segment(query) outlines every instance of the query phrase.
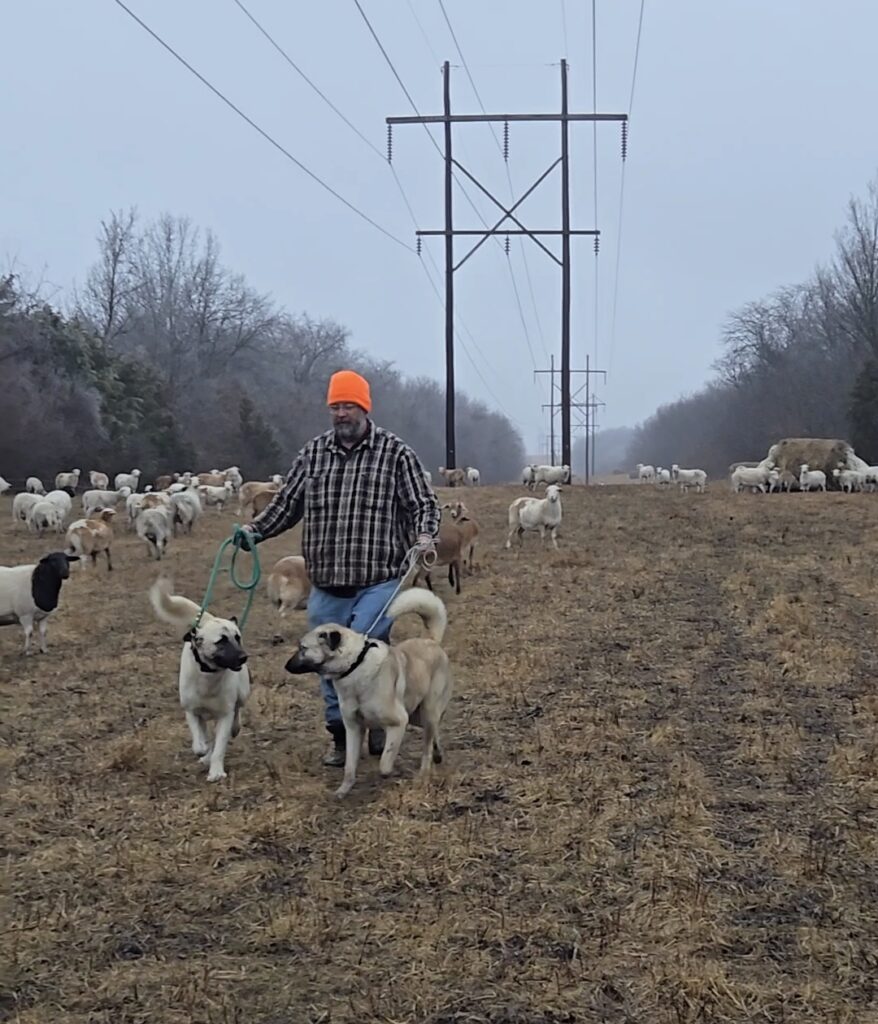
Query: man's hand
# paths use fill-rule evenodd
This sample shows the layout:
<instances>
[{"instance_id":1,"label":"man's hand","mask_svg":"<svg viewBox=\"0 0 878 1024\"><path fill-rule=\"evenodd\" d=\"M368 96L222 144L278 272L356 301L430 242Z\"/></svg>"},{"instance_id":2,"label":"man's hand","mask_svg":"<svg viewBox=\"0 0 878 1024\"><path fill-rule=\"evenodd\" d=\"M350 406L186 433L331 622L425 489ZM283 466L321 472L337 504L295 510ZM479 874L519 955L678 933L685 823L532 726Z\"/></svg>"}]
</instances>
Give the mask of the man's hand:
<instances>
[{"instance_id":1,"label":"man's hand","mask_svg":"<svg viewBox=\"0 0 878 1024\"><path fill-rule=\"evenodd\" d=\"M235 537L235 546L247 551L252 551L262 538L256 528L253 524L244 524Z\"/></svg>"},{"instance_id":2,"label":"man's hand","mask_svg":"<svg viewBox=\"0 0 878 1024\"><path fill-rule=\"evenodd\" d=\"M428 534L422 534L418 536L416 544L417 558L427 564L435 561L437 554L435 538Z\"/></svg>"}]
</instances>

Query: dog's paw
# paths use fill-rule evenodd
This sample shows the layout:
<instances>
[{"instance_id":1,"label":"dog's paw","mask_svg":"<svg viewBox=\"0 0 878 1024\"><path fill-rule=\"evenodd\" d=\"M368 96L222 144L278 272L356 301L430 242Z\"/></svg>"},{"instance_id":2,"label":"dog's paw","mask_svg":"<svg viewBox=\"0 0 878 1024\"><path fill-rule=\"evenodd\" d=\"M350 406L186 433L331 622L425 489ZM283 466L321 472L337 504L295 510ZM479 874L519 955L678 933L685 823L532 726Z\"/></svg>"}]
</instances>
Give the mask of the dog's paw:
<instances>
[{"instance_id":1,"label":"dog's paw","mask_svg":"<svg viewBox=\"0 0 878 1024\"><path fill-rule=\"evenodd\" d=\"M344 799L349 793L351 791L352 785L348 785L344 783L338 787L334 794L337 799Z\"/></svg>"},{"instance_id":2,"label":"dog's paw","mask_svg":"<svg viewBox=\"0 0 878 1024\"><path fill-rule=\"evenodd\" d=\"M192 750L194 756L201 758L208 756L210 752L210 748L207 746L201 746L193 745Z\"/></svg>"},{"instance_id":3,"label":"dog's paw","mask_svg":"<svg viewBox=\"0 0 878 1024\"><path fill-rule=\"evenodd\" d=\"M207 782L215 782L227 778L226 772L222 769L211 769L207 776Z\"/></svg>"},{"instance_id":4,"label":"dog's paw","mask_svg":"<svg viewBox=\"0 0 878 1024\"><path fill-rule=\"evenodd\" d=\"M211 757L211 752L212 751L208 750L202 754L198 758L199 763L204 764L209 764Z\"/></svg>"}]
</instances>

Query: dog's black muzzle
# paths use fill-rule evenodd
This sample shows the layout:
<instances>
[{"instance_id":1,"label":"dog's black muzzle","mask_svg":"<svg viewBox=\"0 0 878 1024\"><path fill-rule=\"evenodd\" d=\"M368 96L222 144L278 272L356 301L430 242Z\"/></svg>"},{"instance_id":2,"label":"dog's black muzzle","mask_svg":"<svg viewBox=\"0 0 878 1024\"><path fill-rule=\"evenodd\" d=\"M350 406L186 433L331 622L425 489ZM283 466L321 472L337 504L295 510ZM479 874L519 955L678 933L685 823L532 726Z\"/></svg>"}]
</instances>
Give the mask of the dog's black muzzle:
<instances>
[{"instance_id":1,"label":"dog's black muzzle","mask_svg":"<svg viewBox=\"0 0 878 1024\"><path fill-rule=\"evenodd\" d=\"M319 666L314 665L312 661L306 657L299 648L293 655L288 659L284 667L286 671L292 674L306 674L315 672L319 672Z\"/></svg>"},{"instance_id":2,"label":"dog's black muzzle","mask_svg":"<svg viewBox=\"0 0 878 1024\"><path fill-rule=\"evenodd\" d=\"M248 654L241 648L236 645L223 643L215 653L212 660L214 665L218 668L234 671L240 670L248 660Z\"/></svg>"}]
</instances>

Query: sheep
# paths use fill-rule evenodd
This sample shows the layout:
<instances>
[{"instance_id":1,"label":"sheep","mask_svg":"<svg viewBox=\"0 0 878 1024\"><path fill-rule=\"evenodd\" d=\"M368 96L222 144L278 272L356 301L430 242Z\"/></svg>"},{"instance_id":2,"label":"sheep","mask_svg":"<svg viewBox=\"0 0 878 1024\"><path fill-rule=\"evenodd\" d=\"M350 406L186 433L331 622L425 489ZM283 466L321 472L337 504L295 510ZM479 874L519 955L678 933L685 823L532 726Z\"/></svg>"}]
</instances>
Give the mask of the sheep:
<instances>
[{"instance_id":1,"label":"sheep","mask_svg":"<svg viewBox=\"0 0 878 1024\"><path fill-rule=\"evenodd\" d=\"M840 469L836 468L833 472L833 476L838 482L842 490L849 493L855 490L860 491L864 490L867 482L868 476L867 472L859 470Z\"/></svg>"},{"instance_id":2,"label":"sheep","mask_svg":"<svg viewBox=\"0 0 878 1024\"><path fill-rule=\"evenodd\" d=\"M137 517L142 509L143 503L148 494L144 493L132 493L126 499L126 504L127 520L126 525L129 532L134 529Z\"/></svg>"},{"instance_id":3,"label":"sheep","mask_svg":"<svg viewBox=\"0 0 878 1024\"><path fill-rule=\"evenodd\" d=\"M808 492L814 488L826 492L826 474L821 470L810 470L807 463L803 463L800 468L800 474L799 479L800 489L804 492Z\"/></svg>"},{"instance_id":4,"label":"sheep","mask_svg":"<svg viewBox=\"0 0 878 1024\"><path fill-rule=\"evenodd\" d=\"M55 478L55 488L60 489L66 487L71 487L75 491L78 486L81 470L77 468L69 472L59 472Z\"/></svg>"},{"instance_id":5,"label":"sheep","mask_svg":"<svg viewBox=\"0 0 878 1024\"><path fill-rule=\"evenodd\" d=\"M172 532L173 520L173 511L165 507L159 508L144 508L137 516L135 526L136 532L147 544L150 556L159 561L163 556Z\"/></svg>"},{"instance_id":6,"label":"sheep","mask_svg":"<svg viewBox=\"0 0 878 1024\"><path fill-rule=\"evenodd\" d=\"M100 490L109 490L109 476L102 472L95 470L90 470L89 477L92 488Z\"/></svg>"},{"instance_id":7,"label":"sheep","mask_svg":"<svg viewBox=\"0 0 878 1024\"><path fill-rule=\"evenodd\" d=\"M553 485L566 484L570 482L570 467L567 465L559 466L539 465L535 467L534 480L534 490L540 484Z\"/></svg>"},{"instance_id":8,"label":"sheep","mask_svg":"<svg viewBox=\"0 0 878 1024\"><path fill-rule=\"evenodd\" d=\"M768 483L769 481L769 493L773 493L781 491L782 487L781 473L776 469L772 469L769 473Z\"/></svg>"},{"instance_id":9,"label":"sheep","mask_svg":"<svg viewBox=\"0 0 878 1024\"><path fill-rule=\"evenodd\" d=\"M29 530L36 533L38 537L42 538L44 531L53 530L60 535L63 528L64 516L57 504L42 497L36 503L32 505L27 514L27 525Z\"/></svg>"},{"instance_id":10,"label":"sheep","mask_svg":"<svg viewBox=\"0 0 878 1024\"><path fill-rule=\"evenodd\" d=\"M198 473L197 480L199 485L219 486L223 486L226 478L219 470L214 471Z\"/></svg>"},{"instance_id":11,"label":"sheep","mask_svg":"<svg viewBox=\"0 0 878 1024\"><path fill-rule=\"evenodd\" d=\"M534 479L537 467L535 464L531 464L524 467L522 471L521 478L522 484L532 490L535 490L535 483Z\"/></svg>"},{"instance_id":12,"label":"sheep","mask_svg":"<svg viewBox=\"0 0 878 1024\"><path fill-rule=\"evenodd\" d=\"M238 493L239 502L238 515L251 519L257 513L255 499L258 494L267 494L273 497L280 489L278 484L255 481L248 481L241 486Z\"/></svg>"},{"instance_id":13,"label":"sheep","mask_svg":"<svg viewBox=\"0 0 878 1024\"><path fill-rule=\"evenodd\" d=\"M223 473L226 482L232 483L233 492L237 492L240 488L243 482L243 478L238 466L229 466Z\"/></svg>"},{"instance_id":14,"label":"sheep","mask_svg":"<svg viewBox=\"0 0 878 1024\"><path fill-rule=\"evenodd\" d=\"M558 549L556 534L562 520L561 489L558 484L549 484L546 489L546 496L542 499L523 497L515 499L509 507L508 514L509 530L505 546L508 550L512 545L512 537L517 534L520 547L524 531L540 530L541 544L545 545L546 532L550 532L553 548Z\"/></svg>"},{"instance_id":15,"label":"sheep","mask_svg":"<svg viewBox=\"0 0 878 1024\"><path fill-rule=\"evenodd\" d=\"M119 502L129 497L132 493L132 489L127 486L123 486L117 490L89 490L83 493L81 501L83 512L86 518L90 517L102 508L115 508Z\"/></svg>"},{"instance_id":16,"label":"sheep","mask_svg":"<svg viewBox=\"0 0 878 1024\"><path fill-rule=\"evenodd\" d=\"M197 490L194 486L190 485L190 488L171 495L171 504L173 511L173 529L176 537L178 524L184 528L187 534L191 534L193 525L201 514L202 510L201 500Z\"/></svg>"},{"instance_id":17,"label":"sheep","mask_svg":"<svg viewBox=\"0 0 878 1024\"><path fill-rule=\"evenodd\" d=\"M69 578L69 563L78 560L78 556L55 550L42 557L38 563L7 567L0 567L0 625L21 624L25 635L24 655L30 655L30 645L34 622L38 623L39 635L39 646L41 653L47 653L46 636L48 617L57 607L61 587L64 580Z\"/></svg>"},{"instance_id":18,"label":"sheep","mask_svg":"<svg viewBox=\"0 0 878 1024\"><path fill-rule=\"evenodd\" d=\"M30 509L41 500L41 496L37 494L27 492L23 492L16 495L13 500L12 510L13 526L13 530L17 530L18 524L22 522L27 523Z\"/></svg>"},{"instance_id":19,"label":"sheep","mask_svg":"<svg viewBox=\"0 0 878 1024\"><path fill-rule=\"evenodd\" d=\"M463 502L458 501L454 503L447 503L442 506L443 510L448 509L453 523L461 533L463 538L462 549L464 553L463 566L471 576L474 566L474 553L479 532L479 527L476 521L472 519L466 507Z\"/></svg>"},{"instance_id":20,"label":"sheep","mask_svg":"<svg viewBox=\"0 0 878 1024\"><path fill-rule=\"evenodd\" d=\"M170 475L166 474L155 478L153 486L155 490L164 490L171 486L179 477L179 474ZM146 491L151 489L148 485L145 489Z\"/></svg>"},{"instance_id":21,"label":"sheep","mask_svg":"<svg viewBox=\"0 0 878 1024\"><path fill-rule=\"evenodd\" d=\"M866 486L873 491L878 489L878 465L873 466L867 466L865 471Z\"/></svg>"},{"instance_id":22,"label":"sheep","mask_svg":"<svg viewBox=\"0 0 878 1024\"><path fill-rule=\"evenodd\" d=\"M432 591L431 571L435 566L448 565L448 581L450 586L454 587L456 594L460 594L461 565L463 558L462 552L464 541L463 533L454 525L440 522L439 532L435 540L436 558L429 568L419 562L414 582L416 586L423 577L428 589Z\"/></svg>"},{"instance_id":23,"label":"sheep","mask_svg":"<svg viewBox=\"0 0 878 1024\"><path fill-rule=\"evenodd\" d=\"M734 493L738 493L744 488L758 488L761 493L765 493L766 485L769 481L770 475L773 468L765 466L747 467L739 465L731 475L731 486Z\"/></svg>"},{"instance_id":24,"label":"sheep","mask_svg":"<svg viewBox=\"0 0 878 1024\"><path fill-rule=\"evenodd\" d=\"M466 478L465 470L459 468L449 469L439 466L439 474L444 477L445 481L447 487L464 486Z\"/></svg>"},{"instance_id":25,"label":"sheep","mask_svg":"<svg viewBox=\"0 0 878 1024\"><path fill-rule=\"evenodd\" d=\"M224 504L230 499L234 492L234 487L231 481L227 480L223 487L215 487L207 485L199 485L197 489L200 497L204 505L209 505L216 506L218 511L222 512L224 508Z\"/></svg>"},{"instance_id":26,"label":"sheep","mask_svg":"<svg viewBox=\"0 0 878 1024\"><path fill-rule=\"evenodd\" d=\"M68 527L66 538L67 544L66 553L79 556L82 569L86 567L86 556L90 556L92 564L96 566L98 554L103 551L106 558L108 572L113 570L110 548L113 540L111 522L116 513L115 508L103 508L96 517L77 520Z\"/></svg>"},{"instance_id":27,"label":"sheep","mask_svg":"<svg viewBox=\"0 0 878 1024\"><path fill-rule=\"evenodd\" d=\"M780 485L782 490L788 493L794 490L799 490L798 478L794 474L786 470L780 473Z\"/></svg>"},{"instance_id":28,"label":"sheep","mask_svg":"<svg viewBox=\"0 0 878 1024\"><path fill-rule=\"evenodd\" d=\"M0 495L11 489L11 484L7 481L0 475Z\"/></svg>"},{"instance_id":29,"label":"sheep","mask_svg":"<svg viewBox=\"0 0 878 1024\"><path fill-rule=\"evenodd\" d=\"M473 467L466 467L465 469L466 479L467 486L480 486L480 471Z\"/></svg>"},{"instance_id":30,"label":"sheep","mask_svg":"<svg viewBox=\"0 0 878 1024\"><path fill-rule=\"evenodd\" d=\"M671 476L678 484L680 488L685 494L690 486L695 486L697 493L702 493L706 490L707 476L706 472L700 469L681 469L677 464L673 464L671 470Z\"/></svg>"},{"instance_id":31,"label":"sheep","mask_svg":"<svg viewBox=\"0 0 878 1024\"><path fill-rule=\"evenodd\" d=\"M671 473L669 470L659 466L655 471L655 484L660 487L667 485L669 486L671 482Z\"/></svg>"},{"instance_id":32,"label":"sheep","mask_svg":"<svg viewBox=\"0 0 878 1024\"><path fill-rule=\"evenodd\" d=\"M638 482L643 483L653 482L655 476L655 468L649 464L645 465L638 462L636 468L638 475Z\"/></svg>"},{"instance_id":33,"label":"sheep","mask_svg":"<svg viewBox=\"0 0 878 1024\"><path fill-rule=\"evenodd\" d=\"M281 616L285 616L290 609L300 609L306 606L311 587L303 556L293 555L281 558L274 564L267 580L267 591L270 602L279 610Z\"/></svg>"},{"instance_id":34,"label":"sheep","mask_svg":"<svg viewBox=\"0 0 878 1024\"><path fill-rule=\"evenodd\" d=\"M25 489L27 493L41 495L45 495L46 493L45 487L40 479L34 476L29 476L26 481L26 485Z\"/></svg>"},{"instance_id":35,"label":"sheep","mask_svg":"<svg viewBox=\"0 0 878 1024\"><path fill-rule=\"evenodd\" d=\"M270 482L280 487L284 484L284 476L280 474L273 474ZM429 480L432 484L432 477L428 475Z\"/></svg>"},{"instance_id":36,"label":"sheep","mask_svg":"<svg viewBox=\"0 0 878 1024\"><path fill-rule=\"evenodd\" d=\"M117 473L114 480L114 487L118 490L124 487L129 487L132 492L137 492L141 474L141 470L135 468L129 473Z\"/></svg>"}]
</instances>

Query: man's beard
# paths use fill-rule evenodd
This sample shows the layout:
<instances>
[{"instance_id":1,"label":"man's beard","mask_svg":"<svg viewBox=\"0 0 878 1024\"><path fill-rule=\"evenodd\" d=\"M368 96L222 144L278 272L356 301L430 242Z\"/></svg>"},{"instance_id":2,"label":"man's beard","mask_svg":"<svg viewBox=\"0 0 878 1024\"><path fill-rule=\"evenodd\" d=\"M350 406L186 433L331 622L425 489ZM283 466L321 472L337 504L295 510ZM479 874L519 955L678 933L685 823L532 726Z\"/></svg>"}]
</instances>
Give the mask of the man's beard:
<instances>
[{"instance_id":1,"label":"man's beard","mask_svg":"<svg viewBox=\"0 0 878 1024\"><path fill-rule=\"evenodd\" d=\"M356 422L342 422L335 425L335 433L339 441L344 442L354 442L360 439L364 432L364 426Z\"/></svg>"}]
</instances>

